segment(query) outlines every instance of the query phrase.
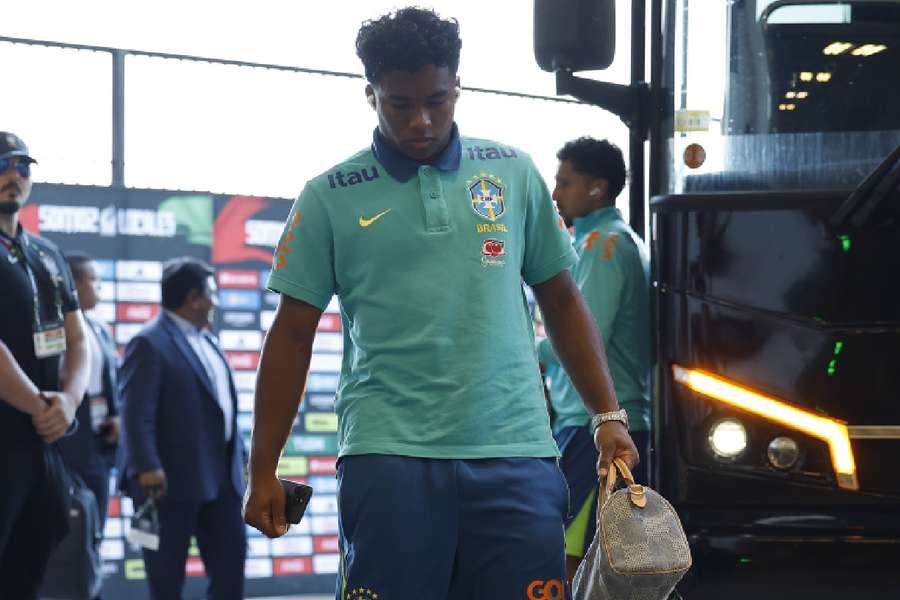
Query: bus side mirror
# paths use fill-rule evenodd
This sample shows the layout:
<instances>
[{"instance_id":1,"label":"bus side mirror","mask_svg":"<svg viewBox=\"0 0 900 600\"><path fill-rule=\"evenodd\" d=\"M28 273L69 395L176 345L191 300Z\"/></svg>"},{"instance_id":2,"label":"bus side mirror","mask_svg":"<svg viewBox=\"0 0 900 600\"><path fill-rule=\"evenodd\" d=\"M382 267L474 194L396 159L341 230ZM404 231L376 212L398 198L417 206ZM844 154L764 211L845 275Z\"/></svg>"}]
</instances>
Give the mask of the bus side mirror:
<instances>
[{"instance_id":1,"label":"bus side mirror","mask_svg":"<svg viewBox=\"0 0 900 600\"><path fill-rule=\"evenodd\" d=\"M562 69L572 71L605 69L612 63L615 51L615 0L534 0L534 50L536 61L542 70L552 72Z\"/></svg>"}]
</instances>

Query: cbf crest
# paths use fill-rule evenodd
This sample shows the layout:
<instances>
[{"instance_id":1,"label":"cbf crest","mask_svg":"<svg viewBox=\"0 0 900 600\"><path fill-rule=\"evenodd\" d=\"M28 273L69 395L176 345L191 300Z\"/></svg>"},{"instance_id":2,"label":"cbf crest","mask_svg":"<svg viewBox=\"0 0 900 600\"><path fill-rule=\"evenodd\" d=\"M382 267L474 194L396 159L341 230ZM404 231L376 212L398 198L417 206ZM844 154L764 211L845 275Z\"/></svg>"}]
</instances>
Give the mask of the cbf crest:
<instances>
[{"instance_id":1,"label":"cbf crest","mask_svg":"<svg viewBox=\"0 0 900 600\"><path fill-rule=\"evenodd\" d=\"M493 175L482 173L480 175L466 182L470 197L472 208L477 215L492 222L500 218L505 212L504 187L500 178Z\"/></svg>"}]
</instances>

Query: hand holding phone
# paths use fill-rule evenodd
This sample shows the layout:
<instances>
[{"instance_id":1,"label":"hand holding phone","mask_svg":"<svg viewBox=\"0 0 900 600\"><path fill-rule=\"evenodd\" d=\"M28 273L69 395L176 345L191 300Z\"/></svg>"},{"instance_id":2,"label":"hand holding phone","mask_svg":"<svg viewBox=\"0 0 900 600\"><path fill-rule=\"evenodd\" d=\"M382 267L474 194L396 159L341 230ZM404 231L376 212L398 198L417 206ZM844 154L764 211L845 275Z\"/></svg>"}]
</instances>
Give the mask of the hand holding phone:
<instances>
[{"instance_id":1,"label":"hand holding phone","mask_svg":"<svg viewBox=\"0 0 900 600\"><path fill-rule=\"evenodd\" d=\"M280 482L285 492L285 517L288 523L293 524L298 524L303 516L313 492L313 488L307 485L294 482L289 480L279 479Z\"/></svg>"}]
</instances>

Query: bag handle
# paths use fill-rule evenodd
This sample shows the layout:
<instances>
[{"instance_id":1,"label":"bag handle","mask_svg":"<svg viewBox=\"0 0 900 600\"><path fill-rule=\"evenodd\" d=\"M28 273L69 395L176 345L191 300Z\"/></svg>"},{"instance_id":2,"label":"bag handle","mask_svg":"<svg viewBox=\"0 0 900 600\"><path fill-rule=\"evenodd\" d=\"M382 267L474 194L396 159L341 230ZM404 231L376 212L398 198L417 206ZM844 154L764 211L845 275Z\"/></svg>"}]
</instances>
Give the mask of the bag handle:
<instances>
[{"instance_id":1,"label":"bag handle","mask_svg":"<svg viewBox=\"0 0 900 600\"><path fill-rule=\"evenodd\" d=\"M639 508L646 506L647 502L644 486L637 484L628 466L622 459L617 457L610 464L605 483L601 481L598 495L597 512L597 521L599 526L601 510L616 487L618 474L621 474L623 480L627 485L629 497L633 505Z\"/></svg>"}]
</instances>

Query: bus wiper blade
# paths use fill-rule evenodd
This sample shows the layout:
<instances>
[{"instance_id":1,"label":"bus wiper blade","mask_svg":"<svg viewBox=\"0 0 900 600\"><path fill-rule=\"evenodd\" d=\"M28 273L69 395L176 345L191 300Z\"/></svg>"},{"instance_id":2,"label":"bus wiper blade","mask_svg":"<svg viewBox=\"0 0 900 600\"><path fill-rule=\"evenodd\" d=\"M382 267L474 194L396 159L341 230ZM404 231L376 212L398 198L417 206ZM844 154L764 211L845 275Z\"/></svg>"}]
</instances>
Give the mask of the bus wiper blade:
<instances>
[{"instance_id":1,"label":"bus wiper blade","mask_svg":"<svg viewBox=\"0 0 900 600\"><path fill-rule=\"evenodd\" d=\"M900 183L900 144L859 184L859 185L848 197L835 212L830 219L830 225L834 228L839 229L845 227L849 223L855 227L864 226L875 210L891 193Z\"/></svg>"}]
</instances>

